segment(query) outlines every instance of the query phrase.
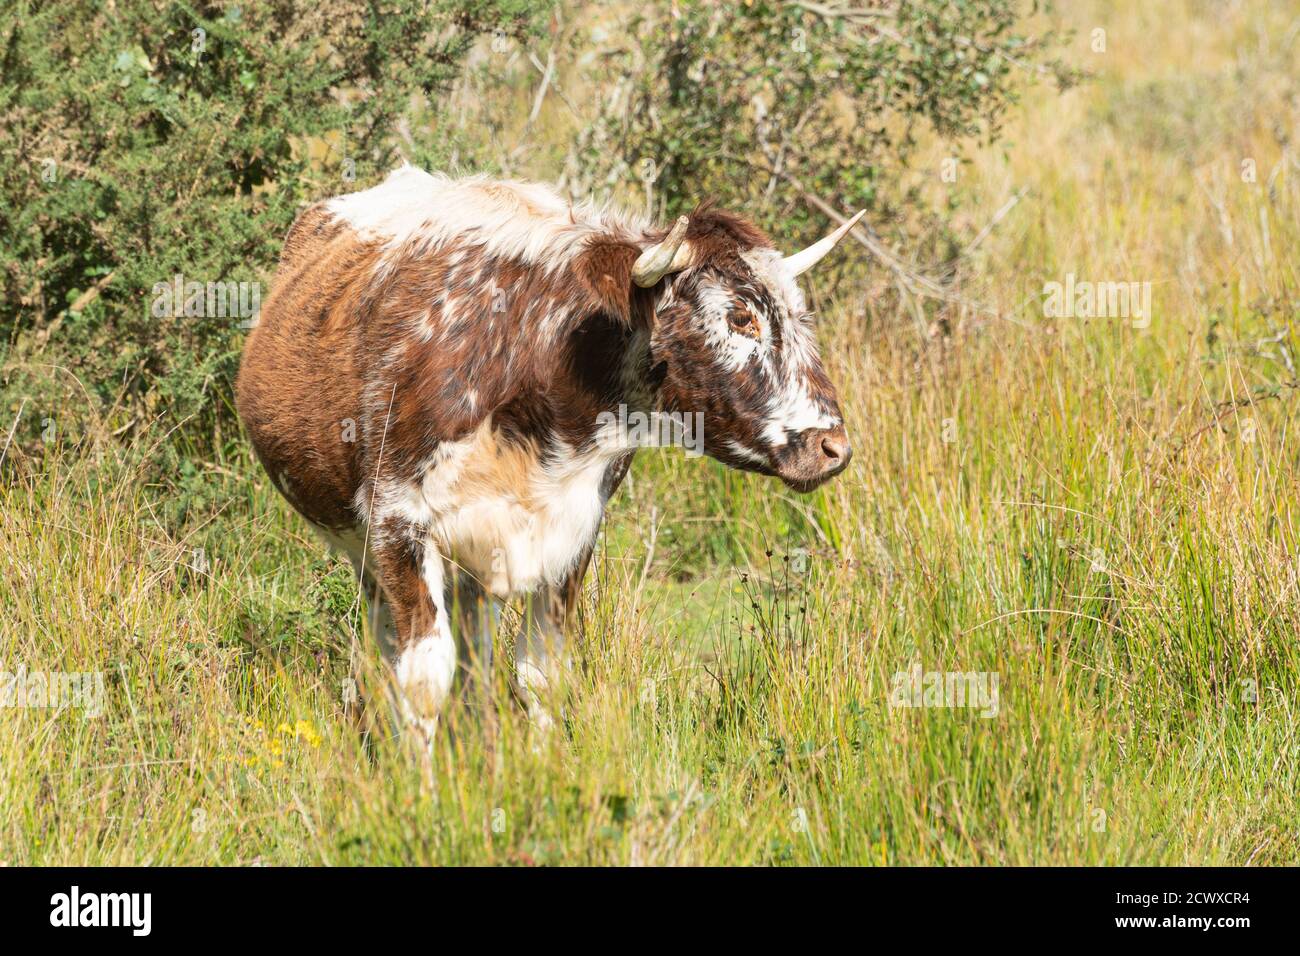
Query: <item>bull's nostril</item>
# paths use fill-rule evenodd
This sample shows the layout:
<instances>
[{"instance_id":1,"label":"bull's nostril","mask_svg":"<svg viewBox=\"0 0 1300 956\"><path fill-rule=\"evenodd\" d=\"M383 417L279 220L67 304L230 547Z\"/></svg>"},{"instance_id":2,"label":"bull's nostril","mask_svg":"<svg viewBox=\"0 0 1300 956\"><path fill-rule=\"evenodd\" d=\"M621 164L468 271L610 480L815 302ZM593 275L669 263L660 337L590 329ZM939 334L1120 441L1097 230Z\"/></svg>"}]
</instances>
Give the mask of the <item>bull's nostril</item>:
<instances>
[{"instance_id":1,"label":"bull's nostril","mask_svg":"<svg viewBox=\"0 0 1300 956\"><path fill-rule=\"evenodd\" d=\"M833 466L846 464L851 456L851 449L847 443L827 436L822 441L821 446L824 454L828 460L827 464Z\"/></svg>"}]
</instances>

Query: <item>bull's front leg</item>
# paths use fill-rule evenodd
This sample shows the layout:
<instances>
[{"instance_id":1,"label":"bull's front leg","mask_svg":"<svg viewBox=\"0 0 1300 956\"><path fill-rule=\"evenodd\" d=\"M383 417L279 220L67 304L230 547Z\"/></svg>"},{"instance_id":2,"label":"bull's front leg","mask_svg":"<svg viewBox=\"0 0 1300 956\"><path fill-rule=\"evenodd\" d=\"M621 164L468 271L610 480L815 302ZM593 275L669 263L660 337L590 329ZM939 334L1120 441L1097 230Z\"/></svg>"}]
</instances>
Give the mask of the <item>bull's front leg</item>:
<instances>
[{"instance_id":1,"label":"bull's front leg","mask_svg":"<svg viewBox=\"0 0 1300 956\"><path fill-rule=\"evenodd\" d=\"M492 681L493 642L500 616L500 605L473 575L461 568L454 568L446 592L452 604L452 615L457 642L464 699L479 706L486 715L489 711Z\"/></svg>"},{"instance_id":2,"label":"bull's front leg","mask_svg":"<svg viewBox=\"0 0 1300 956\"><path fill-rule=\"evenodd\" d=\"M446 571L443 557L419 528L399 517L378 523L371 529L380 580L393 616L396 638L390 656L396 685L397 707L405 723L418 729L426 741L431 740L451 691L456 669L456 650L445 596Z\"/></svg>"},{"instance_id":3,"label":"bull's front leg","mask_svg":"<svg viewBox=\"0 0 1300 956\"><path fill-rule=\"evenodd\" d=\"M524 611L524 620L516 640L515 653L516 678L533 724L544 731L554 726L555 718L561 711L562 701L557 699L556 690L563 685L571 669L572 657L571 641L578 635L577 613L582 597L582 585L592 554L592 547L587 547L574 568L560 585L545 585L529 595Z\"/></svg>"},{"instance_id":4,"label":"bull's front leg","mask_svg":"<svg viewBox=\"0 0 1300 956\"><path fill-rule=\"evenodd\" d=\"M595 546L594 539L582 551L572 570L560 584L544 586L529 596L525 611L525 621L516 642L515 655L516 677L533 723L542 728L552 727L560 702L555 700L554 690L559 678L570 672L572 656L571 640L580 635L581 625L579 618L584 581ZM601 491L602 501L608 501L614 494L629 470L633 455L629 452L612 461L603 479Z\"/></svg>"}]
</instances>

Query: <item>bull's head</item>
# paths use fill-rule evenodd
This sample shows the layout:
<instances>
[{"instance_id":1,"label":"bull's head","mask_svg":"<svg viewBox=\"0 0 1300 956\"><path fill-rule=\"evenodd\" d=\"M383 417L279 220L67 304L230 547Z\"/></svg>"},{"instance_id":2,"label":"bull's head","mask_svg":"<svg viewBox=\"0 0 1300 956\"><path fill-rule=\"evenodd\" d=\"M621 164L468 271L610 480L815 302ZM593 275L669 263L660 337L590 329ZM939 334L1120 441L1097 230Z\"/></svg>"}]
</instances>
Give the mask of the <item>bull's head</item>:
<instances>
[{"instance_id":1,"label":"bull's head","mask_svg":"<svg viewBox=\"0 0 1300 956\"><path fill-rule=\"evenodd\" d=\"M686 414L703 413L704 452L732 467L777 476L796 491L808 492L845 469L852 454L835 391L823 368L810 318L796 279L828 254L863 214L859 213L817 243L792 255L782 256L765 236L746 221L716 209L702 208L690 217L681 217L664 238L645 247L632 269L632 280L645 289L668 281L657 301L650 345L652 367L660 379L664 410Z\"/></svg>"}]
</instances>

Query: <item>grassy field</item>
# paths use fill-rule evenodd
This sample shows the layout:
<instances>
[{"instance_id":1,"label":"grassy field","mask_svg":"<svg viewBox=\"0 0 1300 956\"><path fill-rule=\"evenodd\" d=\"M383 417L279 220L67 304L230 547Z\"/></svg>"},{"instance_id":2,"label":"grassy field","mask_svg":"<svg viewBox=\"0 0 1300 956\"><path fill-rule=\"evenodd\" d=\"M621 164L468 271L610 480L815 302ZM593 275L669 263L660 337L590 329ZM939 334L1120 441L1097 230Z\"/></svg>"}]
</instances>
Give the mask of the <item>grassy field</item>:
<instances>
[{"instance_id":1,"label":"grassy field","mask_svg":"<svg viewBox=\"0 0 1300 956\"><path fill-rule=\"evenodd\" d=\"M381 733L365 746L348 702L353 660L364 695L380 681L344 561L328 555L249 459L187 462L165 491L144 482L103 421L77 456L54 434L43 459L14 450L16 480L0 488L0 669L102 673L103 712L0 707L0 864L1294 864L1299 862L1300 520L1295 321L1300 315L1299 7L1281 2L1070 3L1071 58L1095 77L1066 95L1032 91L1000 142L944 182L938 153L915 171L936 197L958 189L973 233L1021 189L1025 193L974 251L947 336L882 309L871 289L822 304L821 338L856 448L851 470L809 498L677 453L643 453L614 503L594 569L562 728L536 736L499 682L489 721L467 705L453 712L428 766ZM1150 318L1070 318L1044 315L1042 289L1074 280L1151 283ZM893 675L913 668L996 677L997 707L891 707Z\"/></svg>"}]
</instances>

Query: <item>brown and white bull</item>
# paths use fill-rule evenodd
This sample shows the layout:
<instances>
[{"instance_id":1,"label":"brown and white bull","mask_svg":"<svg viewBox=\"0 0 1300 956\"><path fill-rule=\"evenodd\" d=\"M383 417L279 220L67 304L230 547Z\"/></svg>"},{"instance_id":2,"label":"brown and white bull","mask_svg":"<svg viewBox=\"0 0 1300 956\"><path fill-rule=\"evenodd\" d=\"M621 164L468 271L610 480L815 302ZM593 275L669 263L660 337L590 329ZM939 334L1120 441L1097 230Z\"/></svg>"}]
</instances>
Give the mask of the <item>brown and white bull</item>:
<instances>
[{"instance_id":1,"label":"brown and white bull","mask_svg":"<svg viewBox=\"0 0 1300 956\"><path fill-rule=\"evenodd\" d=\"M328 541L349 554L370 595L371 621L391 661L404 717L429 733L450 692L460 659L490 660L489 607L494 599L526 596L528 622L516 642L516 674L538 719L545 722L542 693L564 661L564 624L578 598L605 506L629 467L634 444L625 433L630 412L679 414L702 422L703 452L732 467L778 477L795 490L809 491L845 468L851 454L834 388L826 377L796 277L829 252L857 218L802 252L784 258L758 229L739 216L705 205L667 229L589 203L571 204L543 185L475 177L454 179L403 166L379 186L316 204L302 214L286 237L275 285L244 348L237 388L238 409L259 457L279 491Z\"/></svg>"}]
</instances>

